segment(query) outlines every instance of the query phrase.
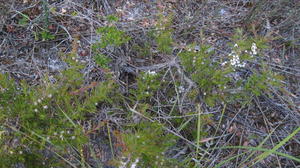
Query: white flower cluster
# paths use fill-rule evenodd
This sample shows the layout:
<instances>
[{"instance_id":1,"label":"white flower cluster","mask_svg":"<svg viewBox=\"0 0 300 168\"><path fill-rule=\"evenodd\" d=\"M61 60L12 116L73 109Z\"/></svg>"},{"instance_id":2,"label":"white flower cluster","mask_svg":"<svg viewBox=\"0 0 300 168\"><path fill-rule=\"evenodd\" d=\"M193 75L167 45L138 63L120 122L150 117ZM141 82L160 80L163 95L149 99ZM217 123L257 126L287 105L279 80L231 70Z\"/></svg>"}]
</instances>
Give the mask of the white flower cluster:
<instances>
[{"instance_id":1,"label":"white flower cluster","mask_svg":"<svg viewBox=\"0 0 300 168\"><path fill-rule=\"evenodd\" d=\"M252 43L251 49L252 53L249 54L253 55L257 55L257 47L255 43Z\"/></svg>"},{"instance_id":2,"label":"white flower cluster","mask_svg":"<svg viewBox=\"0 0 300 168\"><path fill-rule=\"evenodd\" d=\"M60 133L54 132L53 135L55 137L57 137L61 139L62 140L66 139L65 138L64 134L65 136L65 132L67 134L71 134L71 131L67 130L69 131L64 132L66 131L60 131ZM71 136L70 139L74 140L76 137L75 136ZM50 141L50 137L47 137L47 140Z\"/></svg>"},{"instance_id":3,"label":"white flower cluster","mask_svg":"<svg viewBox=\"0 0 300 168\"><path fill-rule=\"evenodd\" d=\"M196 60L197 58L194 56L192 60L192 65L195 66Z\"/></svg>"},{"instance_id":4,"label":"white flower cluster","mask_svg":"<svg viewBox=\"0 0 300 168\"><path fill-rule=\"evenodd\" d=\"M80 61L75 57L70 58L76 62L76 63Z\"/></svg>"},{"instance_id":5,"label":"white flower cluster","mask_svg":"<svg viewBox=\"0 0 300 168\"><path fill-rule=\"evenodd\" d=\"M39 99L36 100L38 101L33 102L34 106L38 106L37 105L42 103L44 99L43 97ZM47 105L43 105L42 108L46 110L47 108L48 110L48 106ZM48 95L46 96L51 99L52 98L52 94L50 94ZM34 112L38 112L38 109L36 108L35 107Z\"/></svg>"},{"instance_id":6,"label":"white flower cluster","mask_svg":"<svg viewBox=\"0 0 300 168\"><path fill-rule=\"evenodd\" d=\"M150 70L146 72L145 75L144 74L142 78L144 81L147 77L148 75L148 77L151 76L155 76L158 74L154 71L150 71ZM150 81L153 82L153 80Z\"/></svg>"},{"instance_id":7,"label":"white flower cluster","mask_svg":"<svg viewBox=\"0 0 300 168\"><path fill-rule=\"evenodd\" d=\"M179 86L178 89L179 94L180 93L184 93L186 89L185 90L184 86Z\"/></svg>"},{"instance_id":8,"label":"white flower cluster","mask_svg":"<svg viewBox=\"0 0 300 168\"><path fill-rule=\"evenodd\" d=\"M122 156L122 160L125 160L120 162L119 168L128 168L130 165L130 168L136 168L139 161L140 161L139 157L138 159L137 157L133 163L130 163L130 159L123 157Z\"/></svg>"},{"instance_id":9,"label":"white flower cluster","mask_svg":"<svg viewBox=\"0 0 300 168\"><path fill-rule=\"evenodd\" d=\"M228 55L232 57L230 61L230 64L235 67L245 67L246 63L244 62L240 62L240 60L239 55L233 52Z\"/></svg>"},{"instance_id":10,"label":"white flower cluster","mask_svg":"<svg viewBox=\"0 0 300 168\"><path fill-rule=\"evenodd\" d=\"M229 55L230 58L231 56L230 63L231 65L235 67L245 67L246 63L241 61L238 53L234 50L232 50L232 51ZM243 51L248 54L252 57L253 57L253 56L258 54L256 43L252 43L251 49L250 53L248 50ZM228 62L226 61L222 63L221 62L221 66L225 66ZM237 48L238 46L238 44L236 44L235 43L234 48ZM242 52L241 50L240 52Z\"/></svg>"},{"instance_id":11,"label":"white flower cluster","mask_svg":"<svg viewBox=\"0 0 300 168\"><path fill-rule=\"evenodd\" d=\"M150 71L150 70L146 72L146 74L150 75L154 75L152 76L156 75L156 72L154 71Z\"/></svg>"},{"instance_id":12,"label":"white flower cluster","mask_svg":"<svg viewBox=\"0 0 300 168\"><path fill-rule=\"evenodd\" d=\"M136 168L139 161L139 158L136 158L136 159L132 164L130 167L131 168Z\"/></svg>"},{"instance_id":13,"label":"white flower cluster","mask_svg":"<svg viewBox=\"0 0 300 168\"><path fill-rule=\"evenodd\" d=\"M231 57L230 62L231 65L235 67L245 67L246 63L245 62L241 62L239 56L236 52L236 51L233 50L229 55ZM237 44L236 43L234 46L235 48L239 46Z\"/></svg>"},{"instance_id":14,"label":"white flower cluster","mask_svg":"<svg viewBox=\"0 0 300 168\"><path fill-rule=\"evenodd\" d=\"M258 54L257 49L256 43L252 43L251 50L249 53L248 50L245 50L245 53L251 54L250 55L252 58L253 56Z\"/></svg>"}]
</instances>

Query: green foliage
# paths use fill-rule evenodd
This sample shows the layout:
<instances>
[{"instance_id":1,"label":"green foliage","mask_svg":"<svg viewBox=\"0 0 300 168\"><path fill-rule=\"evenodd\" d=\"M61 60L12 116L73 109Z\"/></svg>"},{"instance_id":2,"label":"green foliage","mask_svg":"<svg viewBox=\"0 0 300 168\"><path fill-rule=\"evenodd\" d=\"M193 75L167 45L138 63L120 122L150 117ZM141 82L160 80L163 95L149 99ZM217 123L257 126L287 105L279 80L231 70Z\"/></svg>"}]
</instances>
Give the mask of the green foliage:
<instances>
[{"instance_id":1,"label":"green foliage","mask_svg":"<svg viewBox=\"0 0 300 168\"><path fill-rule=\"evenodd\" d=\"M27 167L32 167L37 168L48 167L47 165L43 165L43 163L38 160L42 158L38 155L31 153L20 153L20 151L24 152L24 149L20 149L22 150L9 151L11 152L7 153L0 151L0 157L2 158L0 162L1 163L0 168L14 167L11 165L15 165L16 167L16 163L24 163L24 166Z\"/></svg>"},{"instance_id":2,"label":"green foliage","mask_svg":"<svg viewBox=\"0 0 300 168\"><path fill-rule=\"evenodd\" d=\"M233 70L229 67L224 69L224 68L220 66L218 62L214 62L211 57L214 52L210 50L210 46L202 45L199 51L195 51L191 49L181 52L179 55L182 64L187 72L191 75L191 79L196 82L204 97L207 104L213 106L217 100L222 100L222 94L224 90L230 82L230 78L225 75L229 74ZM194 48L193 44L190 48Z\"/></svg>"},{"instance_id":3,"label":"green foliage","mask_svg":"<svg viewBox=\"0 0 300 168\"><path fill-rule=\"evenodd\" d=\"M158 48L159 51L163 53L170 54L171 54L172 50L173 39L172 38L172 34L170 30L164 30L160 32L159 32L156 37L156 41Z\"/></svg>"},{"instance_id":4,"label":"green foliage","mask_svg":"<svg viewBox=\"0 0 300 168\"><path fill-rule=\"evenodd\" d=\"M122 100L122 95L118 93L116 81L109 79L104 82L86 84L81 72L85 65L79 62L75 52L63 57L69 67L56 76L57 81L51 84L47 75L42 79L43 83L37 86L30 86L24 81L16 82L6 74L0 74L0 158L4 158L0 162L1 167L11 167L18 163L22 163L28 167L49 167L54 166L65 167L69 164L66 160L62 162L64 156L71 155L71 148L80 152L89 140L84 129L79 123L86 120L87 116L97 112L97 108L100 103L115 105ZM178 54L185 74L197 85L190 90L189 97L195 99L199 98L212 107L221 102L245 102L254 96L259 96L269 91L271 87L280 87L280 77L272 71L264 61L262 50L268 47L264 38L246 38L242 30L238 29L232 40L232 50L228 57L223 59L216 59L214 51L211 46L203 44L196 50L197 44L192 44ZM162 124L146 122L142 122L128 129L129 134L123 134L126 148L124 153L130 160L129 164L133 164L136 160L139 167L173 167L179 164L165 156L164 152L174 145L177 139L172 135L164 131ZM128 98L131 102L125 104L133 103L142 115L151 118L151 114L145 114L150 109L154 111L156 107L152 107L153 99L158 90L162 88L161 75L154 71L143 72L137 77L135 88L130 88ZM96 64L107 70L112 59L102 53L103 49L111 47L119 47L131 40L124 31L119 30L115 24L119 19L115 16L111 15L106 17L108 25L97 29L96 33L101 36L100 40L91 46ZM144 57L156 55L150 50L153 41L156 45L158 52L165 54L171 54L174 47L174 42L172 38L172 16L165 17L161 15L155 31L150 34L151 41L135 48L138 53ZM204 129L211 121L211 114L198 115L198 119L192 118L178 118L167 120L174 126L178 128L178 132L183 132L198 145L202 139L207 137L208 133ZM49 40L56 38L48 29L43 29L35 33L36 39ZM30 21L28 16L23 14L18 24L25 25ZM46 2L44 1L45 23L48 24L49 12ZM259 67L254 70L247 67L253 61L260 63ZM42 152L50 148L55 157L48 157ZM166 97L175 97L176 90L166 93ZM273 151L263 154L257 160L262 160L277 149ZM246 71L250 71L245 75L236 79L232 77ZM180 115L176 108L176 102L172 108L173 114ZM110 145L113 146L112 139L109 134ZM81 156L75 156L77 160L82 160ZM180 84L174 81L175 88ZM186 115L195 116L194 112ZM70 15L77 16L76 11ZM16 140L17 144L9 143ZM256 48L254 52L253 43Z\"/></svg>"},{"instance_id":5,"label":"green foliage","mask_svg":"<svg viewBox=\"0 0 300 168\"><path fill-rule=\"evenodd\" d=\"M96 64L98 64L100 67L108 69L109 67L108 65L111 61L112 60L108 57L102 54L96 54L94 57Z\"/></svg>"},{"instance_id":6,"label":"green foliage","mask_svg":"<svg viewBox=\"0 0 300 168\"><path fill-rule=\"evenodd\" d=\"M22 18L20 20L19 18L18 24L22 26L23 26L27 25L30 20L28 15L25 14L21 14Z\"/></svg>"},{"instance_id":7,"label":"green foliage","mask_svg":"<svg viewBox=\"0 0 300 168\"><path fill-rule=\"evenodd\" d=\"M70 66L62 71L60 75L54 76L57 80L54 84L49 82L47 75L42 79L43 83L38 86L30 86L24 82L18 83L5 74L0 76L0 86L1 90L0 97L0 121L2 126L0 143L1 147L1 154L7 159L0 161L0 165L4 165L10 167L17 163L22 163L27 166L32 167L58 166L63 167L71 163L65 161L61 162L62 156L73 154L68 149L74 148L80 152L88 140L82 127L79 122L86 119L87 114L96 112L98 103L105 103L110 104L118 100L117 95L115 83L111 80L100 83L92 83L88 86L84 86L84 80L81 71L85 66L79 62L75 53L72 53L62 58ZM118 46L129 40L125 38L125 34L114 27L106 27L98 30L103 36L101 44L105 43L105 47L109 45ZM95 58L96 63L104 68L108 68L109 59L103 55L95 49L98 54ZM48 31L44 30L36 36L40 37L44 40L54 39L54 36ZM58 157L51 159L44 155L43 151L50 149ZM17 139L19 143L15 146L8 143L14 139ZM9 124L8 120L16 120L19 122L15 125ZM116 20L112 17L111 20Z\"/></svg>"},{"instance_id":8,"label":"green foliage","mask_svg":"<svg viewBox=\"0 0 300 168\"><path fill-rule=\"evenodd\" d=\"M77 16L78 14L78 12L76 11L74 11L70 14L73 16Z\"/></svg>"},{"instance_id":9,"label":"green foliage","mask_svg":"<svg viewBox=\"0 0 300 168\"><path fill-rule=\"evenodd\" d=\"M139 161L137 165L143 168L150 167L156 168L163 167L174 167L176 164L176 162L172 160L165 157L164 152L169 148L174 145L176 138L172 135L164 132L163 128L160 124L156 123L143 122L135 126L135 131L131 134L124 134L123 136L127 149L125 153L129 158L130 156L131 163L135 161L138 157Z\"/></svg>"},{"instance_id":10,"label":"green foliage","mask_svg":"<svg viewBox=\"0 0 300 168\"><path fill-rule=\"evenodd\" d=\"M112 22L116 22L120 19L119 18L113 15L108 15L106 18L107 21Z\"/></svg>"},{"instance_id":11,"label":"green foliage","mask_svg":"<svg viewBox=\"0 0 300 168\"><path fill-rule=\"evenodd\" d=\"M158 23L157 27L158 31L156 31L154 35L157 45L157 47L158 51L159 51L166 54L171 54L172 52L173 46L173 42L174 44L172 37L172 28L170 27L172 22L172 16L165 17L161 15L159 20Z\"/></svg>"},{"instance_id":12,"label":"green foliage","mask_svg":"<svg viewBox=\"0 0 300 168\"><path fill-rule=\"evenodd\" d=\"M249 39L245 39L241 30L237 30L237 32L233 38L232 51L228 57L229 61L217 61L212 58L213 51L211 51L210 46L202 45L201 46L199 51L194 50L195 45L189 46L187 50L183 51L179 55L182 64L186 71L194 82L197 83L199 89L202 94L205 101L209 106L214 106L216 102L224 102L233 103L237 101L246 101L254 95L258 96L268 91L270 86L279 87L280 83L279 81L280 77L271 71L265 63L261 61L261 68L248 73L251 74L245 78L234 79L232 76L240 74L247 64L250 64L250 61L258 61L263 60L258 57L263 56L259 51L267 47L266 42L263 38ZM199 93L195 90L193 90L193 95Z\"/></svg>"},{"instance_id":13,"label":"green foliage","mask_svg":"<svg viewBox=\"0 0 300 168\"><path fill-rule=\"evenodd\" d=\"M39 35L43 42L44 41L51 40L55 39L55 36L47 30L44 30L40 32Z\"/></svg>"},{"instance_id":14,"label":"green foliage","mask_svg":"<svg viewBox=\"0 0 300 168\"><path fill-rule=\"evenodd\" d=\"M103 102L110 104L115 103L119 100L118 97L119 94L116 91L116 86L114 82L110 80L109 80L102 83L95 87L93 91L90 92L92 93L86 93L90 95L88 96L87 94L87 97L84 102L83 102L81 107L77 106L79 107L81 111L90 112L94 112L96 111L96 107L98 103ZM114 99L111 98L114 97Z\"/></svg>"},{"instance_id":15,"label":"green foliage","mask_svg":"<svg viewBox=\"0 0 300 168\"><path fill-rule=\"evenodd\" d=\"M263 38L257 37L259 38L245 38L241 29L237 29L236 33L233 38L234 44L235 45L233 48L234 53L240 56L240 60L245 62L250 61L255 61L260 62L261 66L255 70L251 70L251 74L245 79L241 79L235 82L235 87L243 87L242 92L237 92L237 94L247 100L247 97L252 97L252 95L259 96L264 93L268 92L270 87L280 87L280 82L281 77L272 71L268 65L264 61L263 55L260 51L264 49L268 48L267 41Z\"/></svg>"},{"instance_id":16,"label":"green foliage","mask_svg":"<svg viewBox=\"0 0 300 168\"><path fill-rule=\"evenodd\" d=\"M258 72L254 72L246 81L245 86L244 84L245 90L245 91L256 96L260 96L263 92L264 93L268 92L270 86L276 87L274 86L280 87L280 81L279 83L280 78L281 77L273 73L269 70L265 69L260 73Z\"/></svg>"},{"instance_id":17,"label":"green foliage","mask_svg":"<svg viewBox=\"0 0 300 168\"><path fill-rule=\"evenodd\" d=\"M132 89L131 92L134 96L134 100L140 101L144 101L153 96L154 92L158 90L160 86L161 83L159 79L160 75L153 71L147 71L149 72L145 72L140 75L137 80L137 89Z\"/></svg>"},{"instance_id":18,"label":"green foliage","mask_svg":"<svg viewBox=\"0 0 300 168\"><path fill-rule=\"evenodd\" d=\"M99 48L104 48L108 46L115 46L117 47L129 41L130 39L123 31L117 30L119 29L115 26L105 26L97 29L96 32L97 34L101 34L101 38L100 42L96 43L93 47L94 49Z\"/></svg>"},{"instance_id":19,"label":"green foliage","mask_svg":"<svg viewBox=\"0 0 300 168\"><path fill-rule=\"evenodd\" d=\"M151 45L148 43L143 43L145 44L140 44L143 46L135 45L134 44L133 48L137 53L137 55L143 58L149 58L149 57L151 58L153 54L151 51Z\"/></svg>"},{"instance_id":20,"label":"green foliage","mask_svg":"<svg viewBox=\"0 0 300 168\"><path fill-rule=\"evenodd\" d=\"M108 26L100 27L96 30L96 33L100 35L101 35L101 37L99 41L92 45L93 53L94 53L94 57L96 64L97 64L103 68L109 69L109 65L108 65L111 61L111 59L107 56L103 55L99 50L107 47L118 47L127 42L130 40L130 37L125 34L126 33L120 30L114 25L118 20L118 18L116 16L110 15L105 18L108 20L109 24Z\"/></svg>"},{"instance_id":21,"label":"green foliage","mask_svg":"<svg viewBox=\"0 0 300 168\"><path fill-rule=\"evenodd\" d=\"M83 66L71 55L64 59L71 67L63 71L61 76L57 76L57 83L51 84L45 77L44 84L37 86L28 86L26 82L22 82L17 85L15 81L11 79L5 74L0 74L0 122L3 127L1 131L1 137L0 141L1 149L1 153L10 156L4 156L8 160L1 160L0 165L12 165L18 162L35 167L39 167L44 161L47 166L53 165L46 156L43 156L42 150L47 149L51 146L53 148L54 154L61 155L71 154L66 149L72 146L80 150L89 138L85 136L83 128L77 122L85 119L86 114L95 112L97 104L101 102L112 103L112 96L110 94L114 88L112 81L96 84L90 93L84 90L82 92L83 79L80 70ZM15 147L8 143L13 139L17 139L19 143ZM7 120L18 120L17 124L10 124ZM23 153L17 156L16 153Z\"/></svg>"}]
</instances>

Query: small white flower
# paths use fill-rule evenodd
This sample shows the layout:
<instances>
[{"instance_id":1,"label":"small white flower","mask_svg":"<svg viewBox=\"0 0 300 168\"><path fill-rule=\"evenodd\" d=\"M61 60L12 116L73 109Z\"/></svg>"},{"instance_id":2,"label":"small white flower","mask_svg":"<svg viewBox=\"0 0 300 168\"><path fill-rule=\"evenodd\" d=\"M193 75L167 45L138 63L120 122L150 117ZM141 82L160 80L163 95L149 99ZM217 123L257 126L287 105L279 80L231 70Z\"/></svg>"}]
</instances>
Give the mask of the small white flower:
<instances>
[{"instance_id":1,"label":"small white flower","mask_svg":"<svg viewBox=\"0 0 300 168\"><path fill-rule=\"evenodd\" d=\"M204 97L207 93L205 92L203 93Z\"/></svg>"},{"instance_id":2,"label":"small white flower","mask_svg":"<svg viewBox=\"0 0 300 168\"><path fill-rule=\"evenodd\" d=\"M23 151L19 151L19 154L23 154Z\"/></svg>"},{"instance_id":3,"label":"small white flower","mask_svg":"<svg viewBox=\"0 0 300 168\"><path fill-rule=\"evenodd\" d=\"M241 67L245 67L246 65L246 63L244 62L239 65Z\"/></svg>"},{"instance_id":4,"label":"small white flower","mask_svg":"<svg viewBox=\"0 0 300 168\"><path fill-rule=\"evenodd\" d=\"M38 109L34 109L34 112L38 112Z\"/></svg>"},{"instance_id":5,"label":"small white flower","mask_svg":"<svg viewBox=\"0 0 300 168\"><path fill-rule=\"evenodd\" d=\"M140 138L140 136L138 135L135 137Z\"/></svg>"},{"instance_id":6,"label":"small white flower","mask_svg":"<svg viewBox=\"0 0 300 168\"><path fill-rule=\"evenodd\" d=\"M235 44L234 47L238 47L238 44Z\"/></svg>"},{"instance_id":7,"label":"small white flower","mask_svg":"<svg viewBox=\"0 0 300 168\"><path fill-rule=\"evenodd\" d=\"M98 106L98 103L95 103L95 106Z\"/></svg>"},{"instance_id":8,"label":"small white flower","mask_svg":"<svg viewBox=\"0 0 300 168\"><path fill-rule=\"evenodd\" d=\"M223 61L225 62L221 63L221 66L225 66L227 63L227 61Z\"/></svg>"},{"instance_id":9,"label":"small white flower","mask_svg":"<svg viewBox=\"0 0 300 168\"><path fill-rule=\"evenodd\" d=\"M139 158L137 158L132 164L130 167L131 168L136 168L139 161Z\"/></svg>"},{"instance_id":10,"label":"small white flower","mask_svg":"<svg viewBox=\"0 0 300 168\"><path fill-rule=\"evenodd\" d=\"M52 94L50 94L49 93L48 98L52 98Z\"/></svg>"},{"instance_id":11,"label":"small white flower","mask_svg":"<svg viewBox=\"0 0 300 168\"><path fill-rule=\"evenodd\" d=\"M67 133L68 134L72 133L68 130Z\"/></svg>"},{"instance_id":12,"label":"small white flower","mask_svg":"<svg viewBox=\"0 0 300 168\"><path fill-rule=\"evenodd\" d=\"M252 43L251 50L253 55L257 55L257 47L255 43Z\"/></svg>"},{"instance_id":13,"label":"small white flower","mask_svg":"<svg viewBox=\"0 0 300 168\"><path fill-rule=\"evenodd\" d=\"M73 136L70 138L74 140L75 138L75 136Z\"/></svg>"},{"instance_id":14,"label":"small white flower","mask_svg":"<svg viewBox=\"0 0 300 168\"><path fill-rule=\"evenodd\" d=\"M11 154L15 153L13 151L9 151L10 155Z\"/></svg>"},{"instance_id":15,"label":"small white flower","mask_svg":"<svg viewBox=\"0 0 300 168\"><path fill-rule=\"evenodd\" d=\"M54 136L58 135L57 134L57 132L54 132Z\"/></svg>"},{"instance_id":16,"label":"small white flower","mask_svg":"<svg viewBox=\"0 0 300 168\"><path fill-rule=\"evenodd\" d=\"M64 8L62 8L61 11L62 14L64 14L68 11Z\"/></svg>"},{"instance_id":17,"label":"small white flower","mask_svg":"<svg viewBox=\"0 0 300 168\"><path fill-rule=\"evenodd\" d=\"M37 102L40 103L41 103L41 99L38 99Z\"/></svg>"},{"instance_id":18,"label":"small white flower","mask_svg":"<svg viewBox=\"0 0 300 168\"><path fill-rule=\"evenodd\" d=\"M192 63L195 64L196 62L196 57L193 57Z\"/></svg>"},{"instance_id":19,"label":"small white flower","mask_svg":"<svg viewBox=\"0 0 300 168\"><path fill-rule=\"evenodd\" d=\"M64 131L61 131L60 134L64 134Z\"/></svg>"},{"instance_id":20,"label":"small white flower","mask_svg":"<svg viewBox=\"0 0 300 168\"><path fill-rule=\"evenodd\" d=\"M183 93L185 90L186 89L182 86L180 86L178 87L179 93Z\"/></svg>"},{"instance_id":21,"label":"small white flower","mask_svg":"<svg viewBox=\"0 0 300 168\"><path fill-rule=\"evenodd\" d=\"M123 10L119 8L117 8L116 11L120 13L121 12L123 12Z\"/></svg>"},{"instance_id":22,"label":"small white flower","mask_svg":"<svg viewBox=\"0 0 300 168\"><path fill-rule=\"evenodd\" d=\"M266 29L270 30L271 29L271 25L269 20L267 18L266 23Z\"/></svg>"},{"instance_id":23,"label":"small white flower","mask_svg":"<svg viewBox=\"0 0 300 168\"><path fill-rule=\"evenodd\" d=\"M233 52L228 55L232 57L230 61L230 64L235 67L245 67L246 63L241 63L240 60L239 55L238 55L234 52Z\"/></svg>"},{"instance_id":24,"label":"small white flower","mask_svg":"<svg viewBox=\"0 0 300 168\"><path fill-rule=\"evenodd\" d=\"M44 109L48 109L48 106L46 105L43 106Z\"/></svg>"},{"instance_id":25,"label":"small white flower","mask_svg":"<svg viewBox=\"0 0 300 168\"><path fill-rule=\"evenodd\" d=\"M151 70L147 71L147 74L152 75L156 75L156 72L154 71L149 71Z\"/></svg>"}]
</instances>

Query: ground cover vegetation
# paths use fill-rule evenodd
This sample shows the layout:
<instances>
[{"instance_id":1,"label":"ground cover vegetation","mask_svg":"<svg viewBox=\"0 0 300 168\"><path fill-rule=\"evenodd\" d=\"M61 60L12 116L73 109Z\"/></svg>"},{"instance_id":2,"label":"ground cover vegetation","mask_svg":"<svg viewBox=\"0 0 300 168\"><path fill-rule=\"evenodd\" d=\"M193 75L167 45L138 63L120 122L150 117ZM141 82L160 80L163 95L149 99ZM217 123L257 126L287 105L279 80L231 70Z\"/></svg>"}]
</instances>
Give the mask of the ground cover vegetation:
<instances>
[{"instance_id":1,"label":"ground cover vegetation","mask_svg":"<svg viewBox=\"0 0 300 168\"><path fill-rule=\"evenodd\" d=\"M300 2L288 0L259 1L251 0L232 1L196 0L185 1L167 0L140 1L111 0L82 1L22 0L0 1L0 138L0 167L27 168L49 167L98 168L148 168L257 167L300 167L300 161L300 65L300 30Z\"/></svg>"}]
</instances>

